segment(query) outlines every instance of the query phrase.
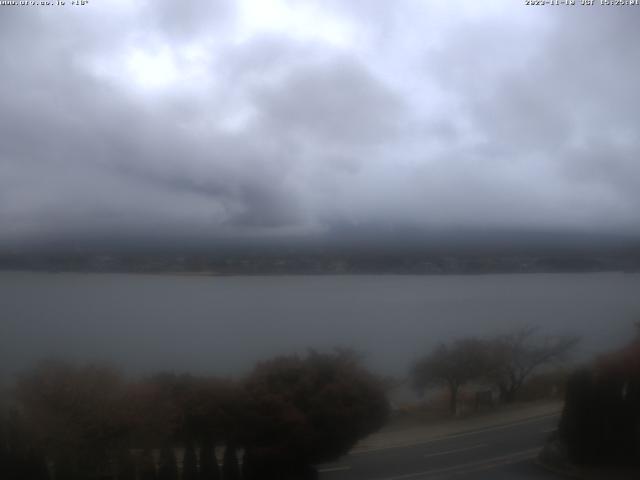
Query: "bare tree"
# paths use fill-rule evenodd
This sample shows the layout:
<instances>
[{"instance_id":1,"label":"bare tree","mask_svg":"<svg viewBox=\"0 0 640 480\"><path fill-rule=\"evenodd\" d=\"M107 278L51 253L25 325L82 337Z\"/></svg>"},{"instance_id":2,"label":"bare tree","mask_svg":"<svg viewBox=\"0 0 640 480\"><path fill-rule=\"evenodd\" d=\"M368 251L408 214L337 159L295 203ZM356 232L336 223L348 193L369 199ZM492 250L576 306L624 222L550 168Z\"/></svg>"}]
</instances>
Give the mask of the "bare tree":
<instances>
[{"instance_id":1,"label":"bare tree","mask_svg":"<svg viewBox=\"0 0 640 480\"><path fill-rule=\"evenodd\" d=\"M508 403L515 401L518 392L530 375L536 370L545 365L564 360L570 353L579 341L578 337L569 335L541 338L537 336L537 327L527 326L510 334L504 335L488 342L488 348L490 359L487 375L488 379L498 387L501 399Z\"/></svg>"},{"instance_id":2,"label":"bare tree","mask_svg":"<svg viewBox=\"0 0 640 480\"><path fill-rule=\"evenodd\" d=\"M421 358L414 364L411 374L414 387L420 390L430 386L443 385L448 388L450 396L450 411L452 415L456 415L459 389L465 384L472 380L480 378L486 372L487 364L487 351L485 343L479 339L459 339L450 344L441 344L429 354Z\"/></svg>"}]
</instances>

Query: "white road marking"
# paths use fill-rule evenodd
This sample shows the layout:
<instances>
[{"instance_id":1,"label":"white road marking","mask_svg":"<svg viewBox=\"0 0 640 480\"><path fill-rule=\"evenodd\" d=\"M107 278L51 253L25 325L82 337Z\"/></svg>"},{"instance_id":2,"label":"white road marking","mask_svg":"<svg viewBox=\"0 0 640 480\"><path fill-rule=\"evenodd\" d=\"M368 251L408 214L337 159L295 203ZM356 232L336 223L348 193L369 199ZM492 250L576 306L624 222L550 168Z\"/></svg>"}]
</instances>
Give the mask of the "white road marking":
<instances>
[{"instance_id":1,"label":"white road marking","mask_svg":"<svg viewBox=\"0 0 640 480\"><path fill-rule=\"evenodd\" d=\"M488 445L486 444L480 444L472 446L450 450L428 454L424 455L425 458L427 458L445 455L453 453L456 453L469 450L485 447Z\"/></svg>"},{"instance_id":2,"label":"white road marking","mask_svg":"<svg viewBox=\"0 0 640 480\"><path fill-rule=\"evenodd\" d=\"M477 471L485 470L522 461L530 458L534 458L541 448L534 448L503 456L495 457L480 461L445 468L435 469L418 472L391 477L381 478L375 480L402 480L414 478L425 477L425 478L440 475L456 473L456 474L469 473Z\"/></svg>"},{"instance_id":3,"label":"white road marking","mask_svg":"<svg viewBox=\"0 0 640 480\"><path fill-rule=\"evenodd\" d=\"M351 467L347 465L343 465L345 466L325 467L327 468L318 469L319 474L320 473L325 473L341 471L345 471L351 469Z\"/></svg>"},{"instance_id":4,"label":"white road marking","mask_svg":"<svg viewBox=\"0 0 640 480\"><path fill-rule=\"evenodd\" d=\"M411 441L383 447L374 447L349 453L350 456L357 456L385 450L403 448L414 446L423 445L444 441L451 439L494 431L506 429L521 425L543 421L549 418L559 416L559 412L555 413L547 414L523 420L491 427L488 427L470 431L447 435L432 439L426 440Z\"/></svg>"}]
</instances>

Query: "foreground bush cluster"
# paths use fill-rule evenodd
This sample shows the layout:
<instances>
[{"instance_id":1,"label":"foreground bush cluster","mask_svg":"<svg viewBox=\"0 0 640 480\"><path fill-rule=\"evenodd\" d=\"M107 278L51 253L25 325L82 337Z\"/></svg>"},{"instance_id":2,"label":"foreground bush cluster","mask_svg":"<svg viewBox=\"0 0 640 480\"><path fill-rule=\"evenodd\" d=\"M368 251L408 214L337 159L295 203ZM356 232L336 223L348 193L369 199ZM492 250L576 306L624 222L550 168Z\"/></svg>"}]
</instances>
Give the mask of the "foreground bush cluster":
<instances>
[{"instance_id":1,"label":"foreground bush cluster","mask_svg":"<svg viewBox=\"0 0 640 480\"><path fill-rule=\"evenodd\" d=\"M45 363L20 378L9 401L4 405L0 425L0 479L69 480L97 478L119 480L219 479L258 478L314 478L312 465L333 459L345 453L361 438L381 427L388 417L389 410L382 382L364 369L351 352L313 353L303 356L281 357L259 364L248 377L238 382L216 378L187 375L161 374L138 381L128 381L111 368L100 366L78 366L65 363ZM215 454L216 448L223 461L219 462Z\"/></svg>"},{"instance_id":2,"label":"foreground bush cluster","mask_svg":"<svg viewBox=\"0 0 640 480\"><path fill-rule=\"evenodd\" d=\"M566 446L569 460L578 465L615 466L640 466L640 336L626 348L602 358L592 366L575 372L568 380L565 407L559 427L559 438Z\"/></svg>"}]
</instances>

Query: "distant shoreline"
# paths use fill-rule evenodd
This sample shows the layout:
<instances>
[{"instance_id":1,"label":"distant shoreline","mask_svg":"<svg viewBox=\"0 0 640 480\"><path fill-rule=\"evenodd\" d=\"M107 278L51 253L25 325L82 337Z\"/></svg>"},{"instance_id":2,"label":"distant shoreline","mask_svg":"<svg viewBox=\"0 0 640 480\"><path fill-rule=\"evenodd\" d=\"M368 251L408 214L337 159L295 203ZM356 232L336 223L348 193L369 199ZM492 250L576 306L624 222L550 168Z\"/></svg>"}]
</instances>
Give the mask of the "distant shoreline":
<instances>
[{"instance_id":1,"label":"distant shoreline","mask_svg":"<svg viewBox=\"0 0 640 480\"><path fill-rule=\"evenodd\" d=\"M435 272L423 273L401 272L281 272L239 273L201 272L195 271L191 272L159 271L113 271L97 270L93 271L87 270L49 270L27 269L0 269L0 273L26 273L55 275L70 274L103 275L129 275L152 276L193 277L213 277L217 278L232 277L328 277L333 276L337 277L378 276L430 277L465 276L508 275L569 275L602 274L621 274L638 275L640 271L610 270L575 271L568 270L564 271L495 271L473 272Z\"/></svg>"},{"instance_id":2,"label":"distant shoreline","mask_svg":"<svg viewBox=\"0 0 640 480\"><path fill-rule=\"evenodd\" d=\"M151 252L121 253L28 253L0 254L0 271L12 270L17 271L95 273L132 273L216 277L231 276L332 275L470 275L493 274L553 273L640 272L640 251L618 252L553 251L509 252L477 252L381 251L362 250L347 252L239 252L234 253L216 252L197 254L184 254Z\"/></svg>"}]
</instances>

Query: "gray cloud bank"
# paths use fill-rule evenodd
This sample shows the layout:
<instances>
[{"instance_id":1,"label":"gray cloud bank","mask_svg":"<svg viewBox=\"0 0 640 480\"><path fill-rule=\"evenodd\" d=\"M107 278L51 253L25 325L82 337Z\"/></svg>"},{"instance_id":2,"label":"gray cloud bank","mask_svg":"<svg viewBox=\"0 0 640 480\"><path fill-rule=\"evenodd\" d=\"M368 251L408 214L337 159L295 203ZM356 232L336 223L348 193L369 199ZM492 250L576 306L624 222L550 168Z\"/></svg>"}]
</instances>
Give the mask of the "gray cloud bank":
<instances>
[{"instance_id":1,"label":"gray cloud bank","mask_svg":"<svg viewBox=\"0 0 640 480\"><path fill-rule=\"evenodd\" d=\"M208 2L93 2L85 7L0 7L0 245L59 238L188 236L193 238L311 236L328 232L336 225L404 225L412 228L531 229L640 234L640 116L638 25L640 7L526 7L517 2L447 2L448 6L417 2L224 1Z\"/></svg>"}]
</instances>

